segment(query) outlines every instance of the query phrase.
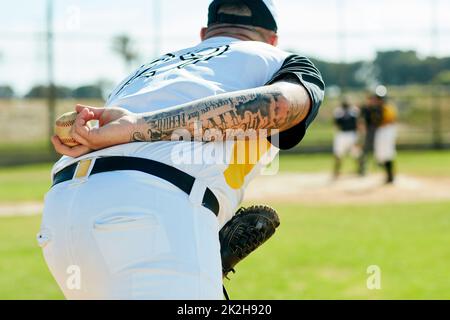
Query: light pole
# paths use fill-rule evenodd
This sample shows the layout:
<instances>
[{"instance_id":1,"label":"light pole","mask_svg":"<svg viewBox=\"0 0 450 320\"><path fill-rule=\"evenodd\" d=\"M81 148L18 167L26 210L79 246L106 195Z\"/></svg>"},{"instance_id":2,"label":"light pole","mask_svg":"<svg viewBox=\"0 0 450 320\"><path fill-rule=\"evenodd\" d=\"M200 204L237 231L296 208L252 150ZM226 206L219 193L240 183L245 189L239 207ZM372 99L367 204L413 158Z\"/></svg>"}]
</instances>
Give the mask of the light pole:
<instances>
[{"instance_id":1,"label":"light pole","mask_svg":"<svg viewBox=\"0 0 450 320\"><path fill-rule=\"evenodd\" d=\"M346 36L345 13L346 5L345 0L336 0L337 12L337 47L339 58L340 68L339 83L338 83L341 90L341 94L344 94L345 80L345 75L346 51Z\"/></svg>"},{"instance_id":2,"label":"light pole","mask_svg":"<svg viewBox=\"0 0 450 320\"><path fill-rule=\"evenodd\" d=\"M432 132L433 136L432 138L434 147L438 149L442 148L442 115L440 94L439 85L435 84L432 89L432 97L431 101L432 105ZM439 5L438 0L431 0L431 23L430 27L431 51L431 55L437 57L438 53L439 45L439 34L438 17L438 13Z\"/></svg>"},{"instance_id":3,"label":"light pole","mask_svg":"<svg viewBox=\"0 0 450 320\"><path fill-rule=\"evenodd\" d=\"M48 135L49 137L53 135L53 126L55 121L56 95L56 91L54 81L54 45L53 22L53 0L47 0L46 13L46 40L47 48L46 53L47 63L48 93L47 97L48 103ZM50 147L52 150L52 146L50 142Z\"/></svg>"},{"instance_id":4,"label":"light pole","mask_svg":"<svg viewBox=\"0 0 450 320\"><path fill-rule=\"evenodd\" d=\"M346 60L346 42L347 38L346 27L345 21L346 22L345 14L346 8L346 4L345 0L336 0L337 10L337 35L338 47L340 62L345 64Z\"/></svg>"},{"instance_id":5,"label":"light pole","mask_svg":"<svg viewBox=\"0 0 450 320\"><path fill-rule=\"evenodd\" d=\"M161 20L162 4L160 0L153 0L153 54L154 58L156 58L160 55L161 51L161 45L162 41L161 32L162 31Z\"/></svg>"}]
</instances>

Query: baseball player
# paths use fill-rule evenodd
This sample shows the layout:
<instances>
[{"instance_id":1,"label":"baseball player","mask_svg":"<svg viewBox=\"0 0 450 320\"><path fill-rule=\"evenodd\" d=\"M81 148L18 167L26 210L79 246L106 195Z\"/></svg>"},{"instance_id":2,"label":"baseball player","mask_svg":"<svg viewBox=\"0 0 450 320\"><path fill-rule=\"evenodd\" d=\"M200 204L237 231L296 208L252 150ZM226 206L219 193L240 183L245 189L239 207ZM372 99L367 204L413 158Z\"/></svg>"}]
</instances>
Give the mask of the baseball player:
<instances>
[{"instance_id":1,"label":"baseball player","mask_svg":"<svg viewBox=\"0 0 450 320\"><path fill-rule=\"evenodd\" d=\"M367 155L373 151L375 159L379 165L383 167L386 173L386 184L392 184L394 181L394 161L396 154L396 141L397 133L396 129L397 113L395 106L387 102L385 88L379 92L377 91L370 95L368 105L362 108L362 114L365 121L365 143L362 155L360 159L360 173L364 174L366 169Z\"/></svg>"},{"instance_id":2,"label":"baseball player","mask_svg":"<svg viewBox=\"0 0 450 320\"><path fill-rule=\"evenodd\" d=\"M367 168L367 162L369 154L373 152L374 148L375 134L377 129L380 125L382 120L382 109L380 104L378 102L377 95L371 93L367 95L367 100L366 104L361 107L360 112L361 119L363 124L364 132L364 142L360 159L359 169L359 173L362 177L366 174Z\"/></svg>"},{"instance_id":3,"label":"baseball player","mask_svg":"<svg viewBox=\"0 0 450 320\"><path fill-rule=\"evenodd\" d=\"M335 178L339 177L343 158L350 153L356 160L359 156L358 139L358 129L359 109L355 106L351 105L347 100L344 100L341 106L335 109L334 114L334 123L337 129L334 139L333 146L333 150L335 161L334 169L333 173Z\"/></svg>"},{"instance_id":4,"label":"baseball player","mask_svg":"<svg viewBox=\"0 0 450 320\"><path fill-rule=\"evenodd\" d=\"M397 111L394 105L388 103L386 95L375 95L376 104L380 106L381 112L381 118L380 123L375 133L374 142L374 153L377 163L384 168L386 175L386 184L393 184L395 179L394 166L394 160L396 156L396 144L397 132L396 127L397 115Z\"/></svg>"},{"instance_id":5,"label":"baseball player","mask_svg":"<svg viewBox=\"0 0 450 320\"><path fill-rule=\"evenodd\" d=\"M56 136L51 138L56 150L64 155L52 169L53 186L47 194L39 241L49 268L67 299L222 299L222 276L239 261L271 235L279 222L274 218L258 217L258 207L253 208L249 219L240 220L241 212L234 214L242 199L247 186L276 155L280 149L290 149L302 140L308 127L316 116L324 96L324 85L320 73L307 58L277 49L277 14L272 0L213 0L209 7L208 26L201 30L201 42L196 46L167 54L140 67L114 89L104 108L77 105L78 116L72 131L72 137L81 144L71 148L63 145ZM99 120L99 128L87 126L89 120ZM226 263L222 262L224 255L233 256ZM74 279L73 269L78 272L78 284Z\"/></svg>"}]
</instances>

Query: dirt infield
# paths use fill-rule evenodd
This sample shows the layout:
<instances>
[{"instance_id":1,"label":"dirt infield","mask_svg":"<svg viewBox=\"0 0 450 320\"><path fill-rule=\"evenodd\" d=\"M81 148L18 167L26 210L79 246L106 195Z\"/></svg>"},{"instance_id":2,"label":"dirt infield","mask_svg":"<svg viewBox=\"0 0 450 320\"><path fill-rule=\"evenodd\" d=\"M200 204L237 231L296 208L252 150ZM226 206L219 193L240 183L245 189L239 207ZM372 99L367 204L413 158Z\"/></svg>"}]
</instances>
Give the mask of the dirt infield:
<instances>
[{"instance_id":1,"label":"dirt infield","mask_svg":"<svg viewBox=\"0 0 450 320\"><path fill-rule=\"evenodd\" d=\"M0 217L21 216L29 216L41 214L43 210L43 204L38 202L26 202L28 203L5 204L0 204Z\"/></svg>"},{"instance_id":2,"label":"dirt infield","mask_svg":"<svg viewBox=\"0 0 450 320\"><path fill-rule=\"evenodd\" d=\"M315 174L279 174L275 176L264 176L256 178L250 185L247 191L245 201L301 203L322 205L324 204L387 203L433 201L441 201L450 200L450 178L443 178L437 179L400 175L394 185L384 185L382 175L373 175L365 177L346 176L334 181L327 173L319 173Z\"/></svg>"},{"instance_id":3,"label":"dirt infield","mask_svg":"<svg viewBox=\"0 0 450 320\"><path fill-rule=\"evenodd\" d=\"M279 174L275 176L264 176L256 178L250 185L246 193L245 201L265 203L275 202L280 203L301 203L310 205L343 204L361 204L442 201L450 200L450 178L429 178L400 175L394 185L383 185L383 175L373 175L365 177L345 176L335 181L331 179L330 175L325 173L307 174ZM38 202L18 203L0 204L0 217L37 215L42 213L43 204Z\"/></svg>"}]
</instances>

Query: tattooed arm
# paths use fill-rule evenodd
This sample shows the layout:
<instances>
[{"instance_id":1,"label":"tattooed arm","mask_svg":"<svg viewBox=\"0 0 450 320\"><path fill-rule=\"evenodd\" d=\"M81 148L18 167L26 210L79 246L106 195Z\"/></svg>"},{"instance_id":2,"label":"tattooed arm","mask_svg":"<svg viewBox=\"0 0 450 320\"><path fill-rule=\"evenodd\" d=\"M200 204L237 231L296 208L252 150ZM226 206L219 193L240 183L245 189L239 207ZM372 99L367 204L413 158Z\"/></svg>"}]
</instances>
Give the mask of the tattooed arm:
<instances>
[{"instance_id":1,"label":"tattooed arm","mask_svg":"<svg viewBox=\"0 0 450 320\"><path fill-rule=\"evenodd\" d=\"M95 108L78 105L77 110L79 114L72 132L72 136L83 145L72 148L62 146L56 137L51 138L56 150L60 153L74 157L96 150L119 144L140 141L168 141L172 139L174 134L181 130L189 132L192 137L196 136L195 129L200 128L204 131L210 129L220 133L225 140L227 138L226 131L230 129L254 130L265 129L276 129L282 132L293 127L305 119L311 107L311 101L306 89L294 80L285 79L274 84L253 89L234 92L214 96L155 112L139 114L131 113L121 108ZM100 121L100 128L96 129L89 128L85 123L94 119Z\"/></svg>"},{"instance_id":2,"label":"tattooed arm","mask_svg":"<svg viewBox=\"0 0 450 320\"><path fill-rule=\"evenodd\" d=\"M282 132L296 125L304 119L308 113L310 106L309 96L304 88L296 83L285 81L272 85L254 89L218 95L154 113L141 114L136 126L136 130L131 137L131 141L152 141L171 140L173 133L177 130L187 130L194 137L196 128L200 127L204 130L213 129L220 130L225 138L226 130L231 129L253 130L264 129L277 129Z\"/></svg>"}]
</instances>

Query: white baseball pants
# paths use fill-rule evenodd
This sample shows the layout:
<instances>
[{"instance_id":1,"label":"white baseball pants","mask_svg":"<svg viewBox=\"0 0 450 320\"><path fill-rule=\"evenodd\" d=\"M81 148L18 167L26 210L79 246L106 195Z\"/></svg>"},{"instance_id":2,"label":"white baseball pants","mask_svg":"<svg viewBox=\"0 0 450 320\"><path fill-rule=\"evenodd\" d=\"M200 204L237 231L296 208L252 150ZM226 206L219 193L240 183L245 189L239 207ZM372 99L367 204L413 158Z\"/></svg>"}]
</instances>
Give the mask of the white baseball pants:
<instances>
[{"instance_id":1,"label":"white baseball pants","mask_svg":"<svg viewBox=\"0 0 450 320\"><path fill-rule=\"evenodd\" d=\"M340 131L335 134L333 145L333 152L336 157L341 158L345 157L349 152L354 158L359 157L357 147L358 138L357 133L353 131L347 132Z\"/></svg>"},{"instance_id":2,"label":"white baseball pants","mask_svg":"<svg viewBox=\"0 0 450 320\"><path fill-rule=\"evenodd\" d=\"M203 194L195 191L189 196L168 182L144 173L132 171L123 171L97 174L85 179L72 180L54 186L46 195L42 225L38 240L50 270L67 299L222 299L222 281L218 220L212 212L200 205Z\"/></svg>"},{"instance_id":3,"label":"white baseball pants","mask_svg":"<svg viewBox=\"0 0 450 320\"><path fill-rule=\"evenodd\" d=\"M387 161L392 161L396 156L396 149L397 129L395 124L390 124L381 127L376 130L374 144L374 150L375 158L379 163L383 163Z\"/></svg>"}]
</instances>

